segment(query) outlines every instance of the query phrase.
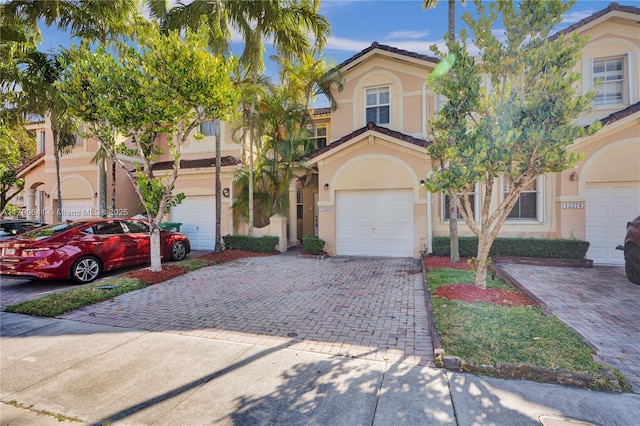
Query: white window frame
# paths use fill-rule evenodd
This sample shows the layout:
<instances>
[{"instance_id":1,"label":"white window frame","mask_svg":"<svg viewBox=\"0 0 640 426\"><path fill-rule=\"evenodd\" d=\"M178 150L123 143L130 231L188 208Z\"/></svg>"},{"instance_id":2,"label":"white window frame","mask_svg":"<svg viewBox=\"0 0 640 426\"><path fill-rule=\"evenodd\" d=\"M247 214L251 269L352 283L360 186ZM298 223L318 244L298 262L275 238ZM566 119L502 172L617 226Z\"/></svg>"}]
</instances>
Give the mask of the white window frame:
<instances>
[{"instance_id":1,"label":"white window frame","mask_svg":"<svg viewBox=\"0 0 640 426\"><path fill-rule=\"evenodd\" d=\"M381 122L378 120L379 116L379 113L376 114L377 119L373 121L377 125L387 125L391 124L391 89L389 85L383 85L385 86L380 86L365 88L364 99L364 118L365 122L364 125L366 126L369 120L367 118L367 111L372 108L375 108L378 112L380 108L388 107L388 122ZM373 91L376 91L376 104L368 104L368 94ZM388 97L388 103L380 102L380 94L381 90L386 90Z\"/></svg>"},{"instance_id":2,"label":"white window frame","mask_svg":"<svg viewBox=\"0 0 640 426\"><path fill-rule=\"evenodd\" d=\"M607 56L591 57L585 58L582 65L583 71L583 94L595 88L593 68L595 61L606 60L612 60L618 58L622 58L623 62L623 77L622 102L613 104L607 104L595 105L592 101L592 108L596 110L601 109L614 109L633 104L637 101L635 93L635 53L631 51L625 53Z\"/></svg>"},{"instance_id":3,"label":"white window frame","mask_svg":"<svg viewBox=\"0 0 640 426\"><path fill-rule=\"evenodd\" d=\"M218 120L209 120L202 122L198 127L198 131L205 137L215 137L216 130L216 126L219 125ZM209 130L211 130L214 132L211 134L207 134L210 132L205 132L203 131L205 127L209 127Z\"/></svg>"},{"instance_id":4,"label":"white window frame","mask_svg":"<svg viewBox=\"0 0 640 426\"><path fill-rule=\"evenodd\" d=\"M312 134L312 139L315 141L317 149L320 149L327 146L328 144L328 127L325 125L319 125L314 128L310 128L310 130ZM322 139L324 139L324 145L321 147L318 141ZM323 135L319 135L318 132L321 129L323 129L325 134Z\"/></svg>"},{"instance_id":5,"label":"white window frame","mask_svg":"<svg viewBox=\"0 0 640 426\"><path fill-rule=\"evenodd\" d=\"M474 219L475 223L480 221L480 184L475 182L473 194L474 198L473 207ZM440 202L441 210L441 222L445 223L449 221L447 208L445 210L446 202L446 198L448 195L445 191L441 191L441 204ZM463 220L460 211L458 211L458 220Z\"/></svg>"},{"instance_id":6,"label":"white window frame","mask_svg":"<svg viewBox=\"0 0 640 426\"><path fill-rule=\"evenodd\" d=\"M42 153L45 152L46 137L46 133L45 130L41 130L39 131L38 132L38 146L37 144L38 149L38 153Z\"/></svg>"},{"instance_id":7,"label":"white window frame","mask_svg":"<svg viewBox=\"0 0 640 426\"><path fill-rule=\"evenodd\" d=\"M536 218L507 218L504 223L534 223L536 224L545 222L545 208L544 210L546 192L545 183L545 175L540 175L536 180L536 191L520 191L528 193L536 192ZM504 176L500 176L500 202L504 201L505 195L505 183Z\"/></svg>"}]
</instances>

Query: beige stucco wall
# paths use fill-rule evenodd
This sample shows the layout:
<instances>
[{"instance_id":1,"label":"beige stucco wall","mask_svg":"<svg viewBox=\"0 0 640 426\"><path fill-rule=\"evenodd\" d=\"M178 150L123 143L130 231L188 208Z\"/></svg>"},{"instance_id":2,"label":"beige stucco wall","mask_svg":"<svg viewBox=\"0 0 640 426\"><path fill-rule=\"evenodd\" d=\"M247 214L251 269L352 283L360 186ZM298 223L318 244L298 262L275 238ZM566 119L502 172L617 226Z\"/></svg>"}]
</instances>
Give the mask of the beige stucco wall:
<instances>
[{"instance_id":1,"label":"beige stucco wall","mask_svg":"<svg viewBox=\"0 0 640 426\"><path fill-rule=\"evenodd\" d=\"M415 62L408 63L399 61L380 54L376 54L344 73L344 81L343 90L334 94L338 104L337 112L332 113L331 122L332 127L331 140L335 140L366 125L365 110L365 90L372 87L389 86L390 90L390 123L381 126L417 137L424 137L424 118L432 115L432 109L426 105L433 105L433 96L424 86L428 72L433 69L434 64L426 62L419 64Z\"/></svg>"},{"instance_id":2,"label":"beige stucco wall","mask_svg":"<svg viewBox=\"0 0 640 426\"><path fill-rule=\"evenodd\" d=\"M419 257L421 251L427 248L426 193L420 186L420 181L426 174L428 167L423 148L388 138L373 132L367 132L358 138L340 147L339 151L318 161L319 227L319 237L326 241L325 250L331 255L335 254L336 240L336 210L335 195L338 190L390 189L407 188L413 190L413 203L414 233L413 256ZM329 183L329 189L324 189L324 183Z\"/></svg>"}]
</instances>

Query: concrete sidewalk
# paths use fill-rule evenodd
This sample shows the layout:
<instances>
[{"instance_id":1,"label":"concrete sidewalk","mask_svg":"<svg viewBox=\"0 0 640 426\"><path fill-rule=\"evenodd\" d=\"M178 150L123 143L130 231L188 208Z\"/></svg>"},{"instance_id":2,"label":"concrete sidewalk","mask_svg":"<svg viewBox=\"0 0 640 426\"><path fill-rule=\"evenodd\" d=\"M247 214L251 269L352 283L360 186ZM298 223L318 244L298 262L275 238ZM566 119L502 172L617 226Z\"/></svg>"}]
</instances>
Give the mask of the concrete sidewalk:
<instances>
[{"instance_id":1,"label":"concrete sidewalk","mask_svg":"<svg viewBox=\"0 0 640 426\"><path fill-rule=\"evenodd\" d=\"M294 350L283 346L266 346L209 339L164 332L152 332L59 319L44 319L0 312L0 425L43 425L112 423L121 425L276 424L384 425L475 424L519 425L552 424L554 418L570 418L601 425L633 425L640 419L640 394L610 394L529 382L491 379L403 363L394 363Z\"/></svg>"}]
</instances>

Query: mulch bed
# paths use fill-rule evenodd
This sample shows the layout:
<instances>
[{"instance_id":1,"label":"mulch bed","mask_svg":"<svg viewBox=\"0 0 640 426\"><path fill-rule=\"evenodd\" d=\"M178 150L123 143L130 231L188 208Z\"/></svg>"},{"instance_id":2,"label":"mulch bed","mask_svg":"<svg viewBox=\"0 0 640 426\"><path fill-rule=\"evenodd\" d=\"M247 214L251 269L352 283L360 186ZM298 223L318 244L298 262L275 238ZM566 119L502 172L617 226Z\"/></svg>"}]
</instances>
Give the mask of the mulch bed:
<instances>
[{"instance_id":1,"label":"mulch bed","mask_svg":"<svg viewBox=\"0 0 640 426\"><path fill-rule=\"evenodd\" d=\"M484 302L491 303L502 306L531 306L536 305L526 295L519 291L490 288L483 290L476 287L472 284L464 284L460 283L438 287L432 295L452 300L460 300L471 303ZM451 269L470 270L471 266L468 261L469 258L461 258L460 263L452 263L449 257L439 256L430 256L424 258L424 262L427 269L449 268Z\"/></svg>"},{"instance_id":2,"label":"mulch bed","mask_svg":"<svg viewBox=\"0 0 640 426\"><path fill-rule=\"evenodd\" d=\"M442 297L452 300L460 300L471 303L485 302L503 306L515 307L528 306L532 306L535 304L530 300L521 292L492 288L488 288L484 290L478 288L472 284L452 284L454 285L439 286L433 293L434 296Z\"/></svg>"},{"instance_id":3,"label":"mulch bed","mask_svg":"<svg viewBox=\"0 0 640 426\"><path fill-rule=\"evenodd\" d=\"M177 265L163 265L161 272L152 272L147 268L126 273L123 277L130 278L134 278L152 284L156 284L185 274L187 270ZM211 253L198 257L200 258L212 261L218 264L237 260L243 258L268 256L272 254L258 253L240 250L226 250L220 253Z\"/></svg>"},{"instance_id":4,"label":"mulch bed","mask_svg":"<svg viewBox=\"0 0 640 426\"><path fill-rule=\"evenodd\" d=\"M434 269L445 268L465 270L470 270L472 266L468 263L469 258L460 258L460 263L452 263L449 257L439 256L430 256L424 258L424 262L425 266L429 269Z\"/></svg>"}]
</instances>

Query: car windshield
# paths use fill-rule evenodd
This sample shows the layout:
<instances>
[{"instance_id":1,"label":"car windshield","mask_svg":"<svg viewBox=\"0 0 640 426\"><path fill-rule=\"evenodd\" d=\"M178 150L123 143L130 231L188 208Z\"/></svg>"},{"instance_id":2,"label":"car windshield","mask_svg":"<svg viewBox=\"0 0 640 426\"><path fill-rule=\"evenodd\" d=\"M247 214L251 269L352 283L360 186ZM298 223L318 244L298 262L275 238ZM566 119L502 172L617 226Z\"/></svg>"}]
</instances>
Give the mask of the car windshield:
<instances>
[{"instance_id":1,"label":"car windshield","mask_svg":"<svg viewBox=\"0 0 640 426\"><path fill-rule=\"evenodd\" d=\"M19 235L17 238L23 240L39 240L51 237L59 234L63 232L80 226L85 225L85 223L81 222L64 222L60 223L54 224L32 230Z\"/></svg>"}]
</instances>

